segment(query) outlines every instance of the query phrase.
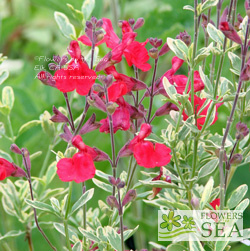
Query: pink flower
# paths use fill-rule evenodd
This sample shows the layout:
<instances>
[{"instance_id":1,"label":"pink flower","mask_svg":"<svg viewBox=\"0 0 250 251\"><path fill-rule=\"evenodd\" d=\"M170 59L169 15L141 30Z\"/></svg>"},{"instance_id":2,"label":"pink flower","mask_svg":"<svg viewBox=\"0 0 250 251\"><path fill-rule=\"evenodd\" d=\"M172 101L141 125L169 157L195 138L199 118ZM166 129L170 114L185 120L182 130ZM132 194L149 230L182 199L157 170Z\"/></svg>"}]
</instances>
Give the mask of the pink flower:
<instances>
[{"instance_id":1,"label":"pink flower","mask_svg":"<svg viewBox=\"0 0 250 251\"><path fill-rule=\"evenodd\" d=\"M158 167L166 165L170 162L171 158L170 152L171 152L170 148L163 144L157 143L153 143L149 141L146 141L145 138L151 134L152 130L151 131L151 126L148 124L142 124L141 129L139 133L130 143L129 147L133 154L138 164L139 165L148 168L153 168L158 166Z\"/></svg>"},{"instance_id":2,"label":"pink flower","mask_svg":"<svg viewBox=\"0 0 250 251\"><path fill-rule=\"evenodd\" d=\"M6 178L10 176L15 177L26 177L26 172L25 174L24 170L17 166L13 163L11 163L5 159L1 158L0 159L0 180L4 180Z\"/></svg>"},{"instance_id":3,"label":"pink flower","mask_svg":"<svg viewBox=\"0 0 250 251\"><path fill-rule=\"evenodd\" d=\"M217 207L221 206L220 205L220 198L218 198L214 200L210 203L209 204L215 209L213 210L217 210Z\"/></svg>"}]
</instances>

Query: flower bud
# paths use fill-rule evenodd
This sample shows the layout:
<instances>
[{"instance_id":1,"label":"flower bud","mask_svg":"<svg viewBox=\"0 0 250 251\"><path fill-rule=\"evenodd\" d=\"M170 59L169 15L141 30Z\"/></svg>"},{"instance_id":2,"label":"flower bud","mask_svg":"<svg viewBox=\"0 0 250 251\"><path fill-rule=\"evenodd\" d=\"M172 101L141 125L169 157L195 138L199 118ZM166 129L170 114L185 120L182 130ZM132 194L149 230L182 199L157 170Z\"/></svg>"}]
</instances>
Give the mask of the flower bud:
<instances>
[{"instance_id":1,"label":"flower bud","mask_svg":"<svg viewBox=\"0 0 250 251\"><path fill-rule=\"evenodd\" d=\"M119 20L118 23L118 27L121 28L122 28L123 24L123 20Z\"/></svg>"},{"instance_id":2,"label":"flower bud","mask_svg":"<svg viewBox=\"0 0 250 251\"><path fill-rule=\"evenodd\" d=\"M125 182L123 181L121 181L117 186L118 189L121 189L125 187Z\"/></svg>"},{"instance_id":3,"label":"flower bud","mask_svg":"<svg viewBox=\"0 0 250 251\"><path fill-rule=\"evenodd\" d=\"M97 18L93 16L92 15L91 20L92 24L96 24L97 22Z\"/></svg>"},{"instance_id":4,"label":"flower bud","mask_svg":"<svg viewBox=\"0 0 250 251\"><path fill-rule=\"evenodd\" d=\"M101 19L99 19L96 24L96 28L101 28L103 25L103 20Z\"/></svg>"},{"instance_id":5,"label":"flower bud","mask_svg":"<svg viewBox=\"0 0 250 251\"><path fill-rule=\"evenodd\" d=\"M220 149L216 149L215 151L215 155L219 158L220 153ZM227 160L227 155L225 149L224 152L224 156L223 161L226 162Z\"/></svg>"},{"instance_id":6,"label":"flower bud","mask_svg":"<svg viewBox=\"0 0 250 251\"><path fill-rule=\"evenodd\" d=\"M62 58L58 55L54 55L53 57L54 63L55 61L58 65L60 63L61 59Z\"/></svg>"},{"instance_id":7,"label":"flower bud","mask_svg":"<svg viewBox=\"0 0 250 251\"><path fill-rule=\"evenodd\" d=\"M102 99L96 94L92 93L87 99L87 101L89 104L90 105L95 107L105 112L107 111L106 108L106 106Z\"/></svg>"},{"instance_id":8,"label":"flower bud","mask_svg":"<svg viewBox=\"0 0 250 251\"><path fill-rule=\"evenodd\" d=\"M49 70L55 71L61 68L56 64L54 63L50 63L48 64Z\"/></svg>"},{"instance_id":9,"label":"flower bud","mask_svg":"<svg viewBox=\"0 0 250 251\"><path fill-rule=\"evenodd\" d=\"M69 60L67 55L63 55L60 62L60 66L64 66L68 61Z\"/></svg>"},{"instance_id":10,"label":"flower bud","mask_svg":"<svg viewBox=\"0 0 250 251\"><path fill-rule=\"evenodd\" d=\"M127 157L133 155L133 153L130 149L129 147L130 141L126 143L120 150L118 154L119 159L121 157Z\"/></svg>"},{"instance_id":11,"label":"flower bud","mask_svg":"<svg viewBox=\"0 0 250 251\"><path fill-rule=\"evenodd\" d=\"M20 149L16 144L12 144L10 148L11 151L17 154L21 155L22 153Z\"/></svg>"},{"instance_id":12,"label":"flower bud","mask_svg":"<svg viewBox=\"0 0 250 251\"><path fill-rule=\"evenodd\" d=\"M94 150L96 154L97 154L93 160L94 161L96 162L108 160L109 159L109 155L95 147L93 147Z\"/></svg>"},{"instance_id":13,"label":"flower bud","mask_svg":"<svg viewBox=\"0 0 250 251\"><path fill-rule=\"evenodd\" d=\"M249 130L246 124L242 123L243 122L238 122L236 125L236 138L237 140L241 140L249 134Z\"/></svg>"},{"instance_id":14,"label":"flower bud","mask_svg":"<svg viewBox=\"0 0 250 251\"><path fill-rule=\"evenodd\" d=\"M106 108L108 113L111 115L113 115L113 114L118 106L117 104L113 102L110 102L106 104Z\"/></svg>"},{"instance_id":15,"label":"flower bud","mask_svg":"<svg viewBox=\"0 0 250 251\"><path fill-rule=\"evenodd\" d=\"M104 37L104 34L102 30L99 30L95 33L96 37L96 42L97 42L101 41Z\"/></svg>"},{"instance_id":16,"label":"flower bud","mask_svg":"<svg viewBox=\"0 0 250 251\"><path fill-rule=\"evenodd\" d=\"M138 29L143 26L145 21L144 22L144 18L138 18L134 26L134 30Z\"/></svg>"},{"instance_id":17,"label":"flower bud","mask_svg":"<svg viewBox=\"0 0 250 251\"><path fill-rule=\"evenodd\" d=\"M182 40L188 47L191 43L191 37L185 30L184 32L180 32L180 34L176 36L176 39L179 39Z\"/></svg>"},{"instance_id":18,"label":"flower bud","mask_svg":"<svg viewBox=\"0 0 250 251\"><path fill-rule=\"evenodd\" d=\"M23 157L23 163L24 165L27 169L28 170L32 169L31 168L31 164L29 151L25 148L22 148L21 150Z\"/></svg>"},{"instance_id":19,"label":"flower bud","mask_svg":"<svg viewBox=\"0 0 250 251\"><path fill-rule=\"evenodd\" d=\"M119 205L117 201L116 197L111 195L112 196L108 196L106 200L107 204L112 208L114 208L114 207L118 209L119 209Z\"/></svg>"},{"instance_id":20,"label":"flower bud","mask_svg":"<svg viewBox=\"0 0 250 251\"><path fill-rule=\"evenodd\" d=\"M151 48L149 51L149 56L154 59L157 59L158 57L158 49L156 48Z\"/></svg>"},{"instance_id":21,"label":"flower bud","mask_svg":"<svg viewBox=\"0 0 250 251\"><path fill-rule=\"evenodd\" d=\"M54 106L53 107L53 111L54 115L50 118L50 120L56 123L65 122L67 122L65 123L69 122L68 118L62 113Z\"/></svg>"},{"instance_id":22,"label":"flower bud","mask_svg":"<svg viewBox=\"0 0 250 251\"><path fill-rule=\"evenodd\" d=\"M136 195L136 190L132 189L128 191L124 197L124 198L122 202L122 207L126 205L132 201L136 199L137 193Z\"/></svg>"},{"instance_id":23,"label":"flower bud","mask_svg":"<svg viewBox=\"0 0 250 251\"><path fill-rule=\"evenodd\" d=\"M69 142L70 142L73 136L66 124L65 124L63 128L64 131L65 132L59 135L64 141Z\"/></svg>"},{"instance_id":24,"label":"flower bud","mask_svg":"<svg viewBox=\"0 0 250 251\"><path fill-rule=\"evenodd\" d=\"M97 129L102 125L98 122L96 122L96 116L97 115L93 114L92 115L88 120L83 126L80 130L79 134L81 134L82 135Z\"/></svg>"},{"instance_id":25,"label":"flower bud","mask_svg":"<svg viewBox=\"0 0 250 251\"><path fill-rule=\"evenodd\" d=\"M190 202L193 208L193 209L198 210L199 209L199 205L200 203L198 198L194 197L193 197Z\"/></svg>"},{"instance_id":26,"label":"flower bud","mask_svg":"<svg viewBox=\"0 0 250 251\"><path fill-rule=\"evenodd\" d=\"M241 154L237 153L238 154L234 154L230 160L230 164L233 165L240 164L242 162L243 158L243 156Z\"/></svg>"},{"instance_id":27,"label":"flower bud","mask_svg":"<svg viewBox=\"0 0 250 251\"><path fill-rule=\"evenodd\" d=\"M116 186L116 180L113 176L109 176L108 178L111 185Z\"/></svg>"},{"instance_id":28,"label":"flower bud","mask_svg":"<svg viewBox=\"0 0 250 251\"><path fill-rule=\"evenodd\" d=\"M81 50L79 45L77 41L73 40L74 41L71 41L69 46L67 50L68 50L68 52L73 59L81 59Z\"/></svg>"},{"instance_id":29,"label":"flower bud","mask_svg":"<svg viewBox=\"0 0 250 251\"><path fill-rule=\"evenodd\" d=\"M170 102L168 102L159 108L158 109L155 114L157 115L155 116L160 116L167 115L169 114L171 110L177 111L179 110L177 106Z\"/></svg>"},{"instance_id":30,"label":"flower bud","mask_svg":"<svg viewBox=\"0 0 250 251\"><path fill-rule=\"evenodd\" d=\"M245 6L246 14L250 19L250 5L248 0L245 0Z\"/></svg>"},{"instance_id":31,"label":"flower bud","mask_svg":"<svg viewBox=\"0 0 250 251\"><path fill-rule=\"evenodd\" d=\"M56 82L53 77L50 73L45 71L42 71L38 73L37 78L44 84L55 88L56 86Z\"/></svg>"},{"instance_id":32,"label":"flower bud","mask_svg":"<svg viewBox=\"0 0 250 251\"><path fill-rule=\"evenodd\" d=\"M134 25L135 21L133 18L130 18L128 21L128 22L131 26Z\"/></svg>"},{"instance_id":33,"label":"flower bud","mask_svg":"<svg viewBox=\"0 0 250 251\"><path fill-rule=\"evenodd\" d=\"M167 43L165 43L162 47L159 52L159 56L161 56L165 54L169 51L170 51L170 49Z\"/></svg>"},{"instance_id":34,"label":"flower bud","mask_svg":"<svg viewBox=\"0 0 250 251\"><path fill-rule=\"evenodd\" d=\"M90 21L86 21L86 26L87 28L92 30L93 26L91 22Z\"/></svg>"}]
</instances>

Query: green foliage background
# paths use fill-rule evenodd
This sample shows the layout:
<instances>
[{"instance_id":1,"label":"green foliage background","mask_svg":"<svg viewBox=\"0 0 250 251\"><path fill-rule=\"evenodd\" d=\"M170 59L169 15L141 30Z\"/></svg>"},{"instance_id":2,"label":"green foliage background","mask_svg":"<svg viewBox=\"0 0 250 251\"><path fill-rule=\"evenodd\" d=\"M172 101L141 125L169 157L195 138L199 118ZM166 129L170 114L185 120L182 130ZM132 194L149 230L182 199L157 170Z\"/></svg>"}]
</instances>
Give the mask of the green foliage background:
<instances>
[{"instance_id":1,"label":"green foliage background","mask_svg":"<svg viewBox=\"0 0 250 251\"><path fill-rule=\"evenodd\" d=\"M64 55L69 42L61 33L54 19L54 11L59 11L65 13L76 27L78 35L82 32L80 23L72 15L66 4L71 3L76 9L80 9L82 4L81 0L0 0L0 51L9 59L8 64L1 66L9 69L11 75L0 88L0 93L5 84L13 87L15 95L15 106L10 116L15 134L23 124L31 120L38 120L40 115L46 110L52 113L52 105L65 107L63 95L58 90L42 85L36 78L37 73L47 67L47 62L37 58L43 56L49 59L54 55ZM174 37L180 32L186 30L192 35L193 31L193 17L191 11L181 10L184 4L193 4L192 0L181 1L161 0L96 0L96 6L93 13L97 18L106 17L115 22L115 12L119 19L145 17L145 26L138 31L138 40L143 41L150 37L162 38L165 43L167 37ZM32 176L38 176L46 154L50 140L44 133L39 125L22 134L15 143L21 147L27 147L31 154L41 150L43 154L32 162ZM130 211L125 217L125 223L132 227L140 224L140 230L144 235L144 241L157 241L157 234L152 234L153 229L157 229L157 210L141 203L142 214L135 217ZM110 152L109 135L100 134L97 130L85 136L84 142L92 146L94 145L106 152ZM5 214L0 204L0 234L4 234L15 226L15 230L24 227L13 218ZM237 171L229 190L237 187L241 184L249 184L249 166L242 166ZM221 134L229 112L221 107L219 111L219 118L216 124L211 127L212 132L217 132ZM32 231L34 246L36 251L48 249L46 242L42 240L40 234L36 229ZM13 250L27 250L28 246L24 239L24 235L15 239L7 240ZM160 65L157 75L160 76L170 68L173 53L171 52L160 60ZM73 108L75 118L81 114L84 103L84 98L75 96ZM51 240L59 246L63 236L53 230L43 225ZM0 138L0 149L10 154L9 147L12 142L4 138ZM93 201L87 206L97 206L97 200L106 196L103 191L97 189ZM158 132L165 127L164 118L155 120L154 132ZM117 132L116 137L118 149L126 139L126 135ZM74 189L73 202L79 197L81 192L81 187L74 183ZM230 79L229 63L226 59L222 75ZM107 162L96 165L99 170L110 172ZM53 183L53 187L68 187L57 178ZM250 227L250 209L245 215L245 227ZM66 142L62 142L55 147L54 151L63 150L66 146ZM231 250L249 250L246 246L238 244ZM239 12L244 14L243 1L238 1ZM140 76L148 83L151 78L150 73ZM134 73L124 64L125 73L129 75ZM126 170L128 162L124 161L119 168ZM106 55L104 45L100 50L100 56ZM0 114L0 121L6 123L6 118ZM50 157L50 163L56 158L52 153ZM103 114L97 112L98 119L103 118ZM162 100L157 100L156 104L160 106ZM6 134L10 135L10 131L6 127ZM92 187L92 183L88 181L87 186ZM198 43L203 44L202 36ZM184 66L181 73L186 73ZM216 13L212 13L215 21ZM113 26L117 29L116 22ZM156 226L151 226L154 221ZM142 166L137 169L143 170ZM224 4L229 4L226 0ZM138 179L140 174L138 170Z\"/></svg>"}]
</instances>

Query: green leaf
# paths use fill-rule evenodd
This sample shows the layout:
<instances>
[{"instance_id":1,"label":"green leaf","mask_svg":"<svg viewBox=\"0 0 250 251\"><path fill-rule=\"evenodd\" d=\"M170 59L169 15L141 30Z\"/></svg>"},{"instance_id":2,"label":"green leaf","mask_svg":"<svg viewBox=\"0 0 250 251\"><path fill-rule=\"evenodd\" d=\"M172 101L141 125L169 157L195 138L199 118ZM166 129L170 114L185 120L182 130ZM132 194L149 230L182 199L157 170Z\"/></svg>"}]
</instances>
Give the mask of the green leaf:
<instances>
[{"instance_id":1,"label":"green leaf","mask_svg":"<svg viewBox=\"0 0 250 251\"><path fill-rule=\"evenodd\" d=\"M0 73L0 85L8 78L9 74L10 73L6 70L2 70Z\"/></svg>"},{"instance_id":2,"label":"green leaf","mask_svg":"<svg viewBox=\"0 0 250 251\"><path fill-rule=\"evenodd\" d=\"M224 42L224 37L225 37L223 33L219 30L215 28L215 26L209 23L207 27L207 31L212 40L222 45Z\"/></svg>"},{"instance_id":3,"label":"green leaf","mask_svg":"<svg viewBox=\"0 0 250 251\"><path fill-rule=\"evenodd\" d=\"M51 115L48 111L44 111L44 112L40 117L42 128L45 133L52 139L54 139L55 135L55 127L54 123L50 120L51 116Z\"/></svg>"},{"instance_id":4,"label":"green leaf","mask_svg":"<svg viewBox=\"0 0 250 251\"><path fill-rule=\"evenodd\" d=\"M169 80L165 77L163 79L163 86L166 92L171 99L175 100L176 98L175 96L177 93L175 86L170 84Z\"/></svg>"},{"instance_id":5,"label":"green leaf","mask_svg":"<svg viewBox=\"0 0 250 251\"><path fill-rule=\"evenodd\" d=\"M51 163L47 170L46 174L45 175L46 185L50 184L54 177L55 177L57 168L56 169L57 162L55 161L52 163Z\"/></svg>"},{"instance_id":6,"label":"green leaf","mask_svg":"<svg viewBox=\"0 0 250 251\"><path fill-rule=\"evenodd\" d=\"M205 187L204 188L201 199L200 204L200 209L203 210L203 209L206 205L206 204L209 199L213 189L214 181L212 177L211 176Z\"/></svg>"},{"instance_id":7,"label":"green leaf","mask_svg":"<svg viewBox=\"0 0 250 251\"><path fill-rule=\"evenodd\" d=\"M130 230L132 229L124 231L124 241L125 241L129 238L138 230L139 226L138 224L134 229Z\"/></svg>"},{"instance_id":8,"label":"green leaf","mask_svg":"<svg viewBox=\"0 0 250 251\"><path fill-rule=\"evenodd\" d=\"M76 242L74 246L72 247L72 251L82 251L83 250L82 246L82 242L81 241L77 241L79 242Z\"/></svg>"},{"instance_id":9,"label":"green leaf","mask_svg":"<svg viewBox=\"0 0 250 251\"><path fill-rule=\"evenodd\" d=\"M196 125L186 122L188 121L183 121L185 125L186 126L194 133L199 133L200 131L197 127Z\"/></svg>"},{"instance_id":10,"label":"green leaf","mask_svg":"<svg viewBox=\"0 0 250 251\"><path fill-rule=\"evenodd\" d=\"M202 4L201 9L202 13L203 13L208 9L217 5L219 1L220 0L207 0Z\"/></svg>"},{"instance_id":11,"label":"green leaf","mask_svg":"<svg viewBox=\"0 0 250 251\"><path fill-rule=\"evenodd\" d=\"M248 190L248 186L245 184L238 187L238 188L233 191L227 202L227 206L230 210L231 209L237 206L244 197Z\"/></svg>"},{"instance_id":12,"label":"green leaf","mask_svg":"<svg viewBox=\"0 0 250 251\"><path fill-rule=\"evenodd\" d=\"M82 23L83 19L83 13L80 11L74 8L71 4L67 4L67 7L71 10L72 14L76 19Z\"/></svg>"},{"instance_id":13,"label":"green leaf","mask_svg":"<svg viewBox=\"0 0 250 251\"><path fill-rule=\"evenodd\" d=\"M228 52L228 56L231 62L231 64L233 68L235 73L237 73L237 75L240 75L241 67L241 61L240 57L239 57L235 54L231 52Z\"/></svg>"},{"instance_id":14,"label":"green leaf","mask_svg":"<svg viewBox=\"0 0 250 251\"><path fill-rule=\"evenodd\" d=\"M176 189L185 190L185 189L178 186L173 183L169 183L164 181L159 180L157 181L151 181L151 180L149 181L139 180L139 182L148 187L154 188L152 187L163 188L167 188Z\"/></svg>"},{"instance_id":15,"label":"green leaf","mask_svg":"<svg viewBox=\"0 0 250 251\"><path fill-rule=\"evenodd\" d=\"M190 250L195 251L205 251L201 243L199 243L201 242L197 240L197 241L190 240L189 242L189 246Z\"/></svg>"},{"instance_id":16,"label":"green leaf","mask_svg":"<svg viewBox=\"0 0 250 251\"><path fill-rule=\"evenodd\" d=\"M21 126L18 132L17 138L19 135L20 137L20 135L28 130L33 127L41 124L41 121L37 120L33 120L31 121L30 121Z\"/></svg>"},{"instance_id":17,"label":"green leaf","mask_svg":"<svg viewBox=\"0 0 250 251\"><path fill-rule=\"evenodd\" d=\"M59 233L60 233L65 236L65 232L64 225L60 223L53 223L53 225ZM72 241L76 241L74 240L79 239L77 233L76 233L72 230L70 226L69 227L69 239Z\"/></svg>"},{"instance_id":18,"label":"green leaf","mask_svg":"<svg viewBox=\"0 0 250 251\"><path fill-rule=\"evenodd\" d=\"M182 245L178 244L172 244L168 246L167 247L166 251L187 251L187 248Z\"/></svg>"},{"instance_id":19,"label":"green leaf","mask_svg":"<svg viewBox=\"0 0 250 251\"><path fill-rule=\"evenodd\" d=\"M54 214L58 215L57 214L53 208L53 207L45 203L38 201L34 201L27 199L25 199L25 202L29 205L37 209L50 213Z\"/></svg>"},{"instance_id":20,"label":"green leaf","mask_svg":"<svg viewBox=\"0 0 250 251\"><path fill-rule=\"evenodd\" d=\"M80 227L78 228L79 230L83 235L84 236L88 239L89 239L97 243L101 241L98 237L91 232L84 229Z\"/></svg>"},{"instance_id":21,"label":"green leaf","mask_svg":"<svg viewBox=\"0 0 250 251\"><path fill-rule=\"evenodd\" d=\"M110 193L112 193L113 189L111 185L108 184L94 178L92 180L94 183L96 185L101 188L101 189Z\"/></svg>"},{"instance_id":22,"label":"green leaf","mask_svg":"<svg viewBox=\"0 0 250 251\"><path fill-rule=\"evenodd\" d=\"M70 215L71 215L75 212L90 200L93 196L94 192L94 188L91 188L91 189L85 192L79 199L72 207Z\"/></svg>"},{"instance_id":23,"label":"green leaf","mask_svg":"<svg viewBox=\"0 0 250 251\"><path fill-rule=\"evenodd\" d=\"M81 8L85 20L89 20L88 19L90 16L95 6L95 0L85 0Z\"/></svg>"},{"instance_id":24,"label":"green leaf","mask_svg":"<svg viewBox=\"0 0 250 251\"><path fill-rule=\"evenodd\" d=\"M15 96L14 98L14 93L12 87L8 86L7 86L3 88L2 93L2 102L3 106L5 106L9 108L9 110L12 110L14 104Z\"/></svg>"},{"instance_id":25,"label":"green leaf","mask_svg":"<svg viewBox=\"0 0 250 251\"><path fill-rule=\"evenodd\" d=\"M212 173L216 168L219 162L218 158L214 159L213 159L208 162L202 167L201 168L198 173L198 179L205 177Z\"/></svg>"},{"instance_id":26,"label":"green leaf","mask_svg":"<svg viewBox=\"0 0 250 251\"><path fill-rule=\"evenodd\" d=\"M169 47L176 55L178 57L186 61L187 61L188 57L188 48L187 46L182 40L178 39L167 38L167 42Z\"/></svg>"},{"instance_id":27,"label":"green leaf","mask_svg":"<svg viewBox=\"0 0 250 251\"><path fill-rule=\"evenodd\" d=\"M217 241L215 245L215 249L213 250L218 251L225 250L226 247L229 242L230 241Z\"/></svg>"},{"instance_id":28,"label":"green leaf","mask_svg":"<svg viewBox=\"0 0 250 251\"><path fill-rule=\"evenodd\" d=\"M195 65L196 65L205 58L209 56L210 54L210 47L204 47L202 48L198 51L196 56L194 60L195 61Z\"/></svg>"},{"instance_id":29,"label":"green leaf","mask_svg":"<svg viewBox=\"0 0 250 251\"><path fill-rule=\"evenodd\" d=\"M7 238L16 237L21 235L25 233L24 231L18 230L13 230L8 232L2 236L0 236L0 241L1 241Z\"/></svg>"},{"instance_id":30,"label":"green leaf","mask_svg":"<svg viewBox=\"0 0 250 251\"><path fill-rule=\"evenodd\" d=\"M205 89L208 94L212 95L214 91L213 88L213 86L210 81L208 77L204 73L201 66L199 68L199 73L202 80L205 86Z\"/></svg>"},{"instance_id":31,"label":"green leaf","mask_svg":"<svg viewBox=\"0 0 250 251\"><path fill-rule=\"evenodd\" d=\"M1 139L4 134L5 136L5 130L4 123L2 122L0 122L0 137Z\"/></svg>"},{"instance_id":32,"label":"green leaf","mask_svg":"<svg viewBox=\"0 0 250 251\"><path fill-rule=\"evenodd\" d=\"M122 251L121 244L121 240L120 236L112 227L108 226L106 228L107 239L108 238L110 244L114 249L118 251Z\"/></svg>"},{"instance_id":33,"label":"green leaf","mask_svg":"<svg viewBox=\"0 0 250 251\"><path fill-rule=\"evenodd\" d=\"M76 38L76 32L74 27L70 22L67 16L64 14L60 12L54 12L54 16L55 20L57 23L59 27L59 28L65 37L70 38L68 39Z\"/></svg>"},{"instance_id":34,"label":"green leaf","mask_svg":"<svg viewBox=\"0 0 250 251\"><path fill-rule=\"evenodd\" d=\"M189 10L193 12L194 12L194 8L190 5L186 5L182 8L185 10Z\"/></svg>"},{"instance_id":35,"label":"green leaf","mask_svg":"<svg viewBox=\"0 0 250 251\"><path fill-rule=\"evenodd\" d=\"M13 162L13 160L11 156L7 153L1 150L0 151L0 157L5 159L9 161L9 162Z\"/></svg>"}]
</instances>

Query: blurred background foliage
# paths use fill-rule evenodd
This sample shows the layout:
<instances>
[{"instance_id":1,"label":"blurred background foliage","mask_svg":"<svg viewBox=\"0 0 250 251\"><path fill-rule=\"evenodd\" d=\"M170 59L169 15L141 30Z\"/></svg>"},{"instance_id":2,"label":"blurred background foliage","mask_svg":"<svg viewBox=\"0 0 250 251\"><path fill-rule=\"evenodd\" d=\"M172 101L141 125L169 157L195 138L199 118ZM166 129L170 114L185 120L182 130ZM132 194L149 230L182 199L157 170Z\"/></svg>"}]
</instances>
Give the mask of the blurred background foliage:
<instances>
[{"instance_id":1,"label":"blurred background foliage","mask_svg":"<svg viewBox=\"0 0 250 251\"><path fill-rule=\"evenodd\" d=\"M14 134L18 132L19 128L25 123L32 120L39 120L39 116L46 110L52 113L52 105L65 107L63 95L57 90L41 84L36 78L38 72L45 69L53 56L66 54L69 40L62 35L54 19L54 11L60 11L67 15L71 23L75 26L78 36L83 33L81 22L74 17L71 10L67 7L67 3L80 10L82 5L82 0L0 0L0 52L9 58L0 67L9 70L10 76L0 88L0 93L4 86L9 85L13 87L15 95L15 104L11 114L11 118ZM98 18L106 17L111 19L117 34L122 35L117 26L117 21L123 19L144 17L145 25L138 32L137 41L144 41L150 37L162 38L164 43L167 37L175 37L180 32L186 30L193 36L193 17L192 12L182 9L184 4L194 5L192 0L181 1L161 0L96 0L96 5L92 14ZM31 154L42 150L41 155L32 162L32 176L38 176L51 140L42 130L40 125L28 130L16 139L16 144L21 147L27 147ZM157 220L157 209L139 203L141 213L135 215L128 211L125 217L125 224L132 228L139 224L144 242L157 241L157 224L151 224ZM89 145L94 145L110 154L109 135L101 134L96 131L84 136L84 142ZM15 230L24 227L12 217L7 216L0 204L0 233L4 234L15 226ZM249 172L249 166L241 166L236 172L230 190L244 183L249 184L250 177ZM226 108L220 107L219 111L220 115L215 125L211 126L211 131L221 134L229 112ZM28 246L24 239L24 235L15 239L8 240L13 251L18 250L27 250ZM171 65L172 51L166 57L161 58L157 74L159 78ZM34 245L36 251L44 250L48 247L45 241L40 241L41 237L39 231L35 230L32 232ZM84 104L84 98L74 95L73 110L75 119L81 114ZM53 242L60 244L62 236L50 228L45 228ZM12 155L9 150L11 141L3 137L0 140L0 150ZM96 207L98 199L103 199L107 196L97 188L94 198L88 206ZM115 136L118 150L129 135L118 132ZM159 135L161 129L165 128L164 118L155 120L154 132ZM229 63L226 59L222 75L230 79ZM109 164L105 162L97 165L98 169L110 173ZM81 188L74 183L74 190L73 201L80 196ZM53 148L55 152L59 150L64 151L67 143L61 142ZM141 78L148 84L151 79L151 72L141 74ZM250 227L250 209L245 216L245 227ZM63 183L56 177L53 186L66 187L68 185ZM133 75L133 71L123 62L123 68L128 75ZM249 250L246 246L238 244L232 250ZM105 56L107 49L102 45L99 52L99 57ZM238 2L238 11L244 15L243 1ZM105 115L93 109L90 109L89 116L94 110L97 114L98 119L104 118ZM200 48L203 44L203 30L200 29ZM120 163L120 168L126 170L127 160ZM7 124L6 118L0 113L0 122ZM182 66L180 73L187 74L187 66ZM206 74L209 70L208 66L211 60L211 55L207 61ZM49 163L55 160L55 155L51 153ZM142 167L138 167L137 180L139 178ZM160 98L156 102L158 107L162 102ZM10 136L10 131L6 127L6 134ZM215 20L215 9L211 17ZM87 186L92 187L92 183L88 181ZM225 6L230 1L224 1ZM214 177L218 177L217 172Z\"/></svg>"}]
</instances>

